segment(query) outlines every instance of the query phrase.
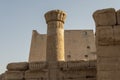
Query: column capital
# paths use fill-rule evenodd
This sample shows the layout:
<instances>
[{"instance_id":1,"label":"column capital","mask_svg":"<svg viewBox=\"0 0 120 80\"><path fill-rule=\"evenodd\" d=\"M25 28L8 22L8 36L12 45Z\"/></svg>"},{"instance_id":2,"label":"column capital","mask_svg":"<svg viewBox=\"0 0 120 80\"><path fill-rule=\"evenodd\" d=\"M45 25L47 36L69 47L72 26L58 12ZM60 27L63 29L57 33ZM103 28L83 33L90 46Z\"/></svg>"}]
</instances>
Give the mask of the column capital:
<instances>
[{"instance_id":1,"label":"column capital","mask_svg":"<svg viewBox=\"0 0 120 80\"><path fill-rule=\"evenodd\" d=\"M45 15L46 23L53 21L60 21L64 23L64 22L66 18L66 13L64 11L58 10L50 10L52 11L47 11L49 12L45 13L44 17Z\"/></svg>"}]
</instances>

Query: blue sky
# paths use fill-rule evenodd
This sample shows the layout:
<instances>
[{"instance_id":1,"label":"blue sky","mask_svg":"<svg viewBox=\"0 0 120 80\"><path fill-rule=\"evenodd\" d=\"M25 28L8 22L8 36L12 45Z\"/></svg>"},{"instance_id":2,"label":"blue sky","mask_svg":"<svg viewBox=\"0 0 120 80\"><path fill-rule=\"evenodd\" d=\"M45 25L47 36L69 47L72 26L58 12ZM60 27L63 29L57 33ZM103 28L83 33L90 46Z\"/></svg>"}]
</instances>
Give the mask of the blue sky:
<instances>
[{"instance_id":1,"label":"blue sky","mask_svg":"<svg viewBox=\"0 0 120 80\"><path fill-rule=\"evenodd\" d=\"M44 13L45 13L50 10L56 9L60 9L65 11L67 14L67 18L65 24L65 29L78 29L76 30L83 29L91 29L95 30L95 27L94 22L92 16L93 12L99 9L108 8L115 8L116 10L120 9L120 0L0 0L0 73L4 72L7 64L11 62L15 62L28 61L28 59L30 47L31 38L32 30L35 30L33 29L40 31L38 32L43 34L46 33L46 25L44 17Z\"/></svg>"}]
</instances>

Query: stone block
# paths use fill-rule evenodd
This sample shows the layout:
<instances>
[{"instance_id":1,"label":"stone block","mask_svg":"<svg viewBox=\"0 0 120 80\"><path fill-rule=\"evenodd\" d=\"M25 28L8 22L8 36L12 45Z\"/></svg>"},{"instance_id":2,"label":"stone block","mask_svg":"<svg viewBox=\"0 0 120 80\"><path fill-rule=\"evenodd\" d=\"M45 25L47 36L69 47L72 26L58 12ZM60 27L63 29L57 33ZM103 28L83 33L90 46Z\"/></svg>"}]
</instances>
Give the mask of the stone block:
<instances>
[{"instance_id":1,"label":"stone block","mask_svg":"<svg viewBox=\"0 0 120 80\"><path fill-rule=\"evenodd\" d=\"M116 80L117 75L117 71L99 71L98 70L97 75L98 80L103 80L108 79L112 80L110 79L114 80L115 79Z\"/></svg>"},{"instance_id":2,"label":"stone block","mask_svg":"<svg viewBox=\"0 0 120 80\"><path fill-rule=\"evenodd\" d=\"M93 16L96 26L111 26L116 24L116 14L115 9L111 8L107 9L97 10L97 11L93 13Z\"/></svg>"},{"instance_id":3,"label":"stone block","mask_svg":"<svg viewBox=\"0 0 120 80\"><path fill-rule=\"evenodd\" d=\"M47 68L54 69L58 69L58 67L59 63L55 61L53 62L49 62L48 65L49 67Z\"/></svg>"},{"instance_id":4,"label":"stone block","mask_svg":"<svg viewBox=\"0 0 120 80\"><path fill-rule=\"evenodd\" d=\"M24 72L22 71L6 71L5 74L5 80L23 80L24 78Z\"/></svg>"},{"instance_id":5,"label":"stone block","mask_svg":"<svg viewBox=\"0 0 120 80\"><path fill-rule=\"evenodd\" d=\"M32 71L41 70L46 68L47 67L47 63L45 62L30 62L29 65L29 69Z\"/></svg>"},{"instance_id":6,"label":"stone block","mask_svg":"<svg viewBox=\"0 0 120 80\"><path fill-rule=\"evenodd\" d=\"M62 69L63 71L68 70L68 67L67 62L61 61L60 60L58 65L61 71Z\"/></svg>"},{"instance_id":7,"label":"stone block","mask_svg":"<svg viewBox=\"0 0 120 80\"><path fill-rule=\"evenodd\" d=\"M89 62L85 61L70 61L66 62L59 62L59 68L63 70L80 70L87 69L88 65L89 67Z\"/></svg>"},{"instance_id":8,"label":"stone block","mask_svg":"<svg viewBox=\"0 0 120 80\"><path fill-rule=\"evenodd\" d=\"M88 80L98 80L95 78L88 78L90 79L85 79Z\"/></svg>"},{"instance_id":9,"label":"stone block","mask_svg":"<svg viewBox=\"0 0 120 80\"><path fill-rule=\"evenodd\" d=\"M100 46L104 46L113 45L114 41L113 29L112 26L100 26L96 28L96 44Z\"/></svg>"},{"instance_id":10,"label":"stone block","mask_svg":"<svg viewBox=\"0 0 120 80\"><path fill-rule=\"evenodd\" d=\"M59 62L59 66L60 70L67 71L73 70L71 71L83 70L93 68L95 69L96 67L96 61L69 61L67 62Z\"/></svg>"},{"instance_id":11,"label":"stone block","mask_svg":"<svg viewBox=\"0 0 120 80\"><path fill-rule=\"evenodd\" d=\"M26 62L19 62L17 63L10 63L7 65L7 69L10 70L23 71L28 69L28 63Z\"/></svg>"},{"instance_id":12,"label":"stone block","mask_svg":"<svg viewBox=\"0 0 120 80\"><path fill-rule=\"evenodd\" d=\"M0 80L2 80L2 75L0 75Z\"/></svg>"},{"instance_id":13,"label":"stone block","mask_svg":"<svg viewBox=\"0 0 120 80\"><path fill-rule=\"evenodd\" d=\"M86 78L86 71L85 70L81 71L83 70L79 71L68 71L64 72L63 78L64 77L65 79L69 79L72 78L70 79L81 78Z\"/></svg>"},{"instance_id":14,"label":"stone block","mask_svg":"<svg viewBox=\"0 0 120 80\"><path fill-rule=\"evenodd\" d=\"M118 71L99 71L97 75L98 75L98 79L96 80L119 80L120 74Z\"/></svg>"},{"instance_id":15,"label":"stone block","mask_svg":"<svg viewBox=\"0 0 120 80\"><path fill-rule=\"evenodd\" d=\"M113 29L114 31L114 35L115 41L115 45L120 45L120 25L116 25L116 27L115 25Z\"/></svg>"},{"instance_id":16,"label":"stone block","mask_svg":"<svg viewBox=\"0 0 120 80\"><path fill-rule=\"evenodd\" d=\"M27 80L38 80L38 78L34 78L36 79L24 79ZM40 78L40 80L41 80L41 79Z\"/></svg>"},{"instance_id":17,"label":"stone block","mask_svg":"<svg viewBox=\"0 0 120 80\"><path fill-rule=\"evenodd\" d=\"M60 21L64 23L64 22L66 18L66 13L64 11L58 10L50 10L52 11L47 11L49 12L45 13L46 24L47 23L51 21Z\"/></svg>"},{"instance_id":18,"label":"stone block","mask_svg":"<svg viewBox=\"0 0 120 80\"><path fill-rule=\"evenodd\" d=\"M99 57L97 60L97 70L109 71L113 70L111 71L116 71L118 68L118 58L114 57Z\"/></svg>"},{"instance_id":19,"label":"stone block","mask_svg":"<svg viewBox=\"0 0 120 80\"><path fill-rule=\"evenodd\" d=\"M4 77L5 79L5 74L3 73L4 74L0 74L0 80L5 80Z\"/></svg>"},{"instance_id":20,"label":"stone block","mask_svg":"<svg viewBox=\"0 0 120 80\"><path fill-rule=\"evenodd\" d=\"M69 61L68 63L67 61L68 67L70 70L76 70L87 69L88 65L89 67L89 62L87 61Z\"/></svg>"},{"instance_id":21,"label":"stone block","mask_svg":"<svg viewBox=\"0 0 120 80\"><path fill-rule=\"evenodd\" d=\"M88 80L85 78L68 78L66 79L62 79L65 80Z\"/></svg>"},{"instance_id":22,"label":"stone block","mask_svg":"<svg viewBox=\"0 0 120 80\"><path fill-rule=\"evenodd\" d=\"M118 58L118 70L120 73L120 58Z\"/></svg>"},{"instance_id":23,"label":"stone block","mask_svg":"<svg viewBox=\"0 0 120 80\"><path fill-rule=\"evenodd\" d=\"M117 79L107 78L98 78L95 80L115 80Z\"/></svg>"},{"instance_id":24,"label":"stone block","mask_svg":"<svg viewBox=\"0 0 120 80\"><path fill-rule=\"evenodd\" d=\"M97 60L92 60L88 61L89 63L89 67L96 68L97 62Z\"/></svg>"},{"instance_id":25,"label":"stone block","mask_svg":"<svg viewBox=\"0 0 120 80\"><path fill-rule=\"evenodd\" d=\"M0 76L0 80L2 80L2 73Z\"/></svg>"},{"instance_id":26,"label":"stone block","mask_svg":"<svg viewBox=\"0 0 120 80\"><path fill-rule=\"evenodd\" d=\"M114 45L116 46L99 46L97 49L97 56L100 57L116 57L116 58L120 57L120 46Z\"/></svg>"},{"instance_id":27,"label":"stone block","mask_svg":"<svg viewBox=\"0 0 120 80\"><path fill-rule=\"evenodd\" d=\"M42 79L47 79L48 77L47 78L48 72L46 71L47 72L43 71L31 71L29 70L25 72L25 79L39 79L44 78Z\"/></svg>"},{"instance_id":28,"label":"stone block","mask_svg":"<svg viewBox=\"0 0 120 80\"><path fill-rule=\"evenodd\" d=\"M117 24L119 24L120 26L120 10L118 10L117 13Z\"/></svg>"}]
</instances>

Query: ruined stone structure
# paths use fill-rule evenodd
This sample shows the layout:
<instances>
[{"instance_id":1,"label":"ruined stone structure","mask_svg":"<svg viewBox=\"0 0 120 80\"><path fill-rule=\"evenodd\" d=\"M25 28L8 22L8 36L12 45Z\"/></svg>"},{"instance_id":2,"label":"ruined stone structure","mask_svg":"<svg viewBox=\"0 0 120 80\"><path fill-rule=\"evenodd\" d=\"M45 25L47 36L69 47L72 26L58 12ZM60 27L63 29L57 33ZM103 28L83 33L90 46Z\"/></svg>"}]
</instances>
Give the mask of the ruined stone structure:
<instances>
[{"instance_id":1,"label":"ruined stone structure","mask_svg":"<svg viewBox=\"0 0 120 80\"><path fill-rule=\"evenodd\" d=\"M34 29L32 36L31 47L30 51L29 62L11 63L7 65L7 71L4 73L0 75L0 80L114 80L119 80L120 70L120 53L119 55L120 49L120 40L119 36L120 32L120 12L118 9L117 13L113 8L109 8L109 9L98 10L94 12L93 17L95 21L96 27L96 37L95 35L96 41L96 50L94 45L95 44L90 42L94 41L94 38L93 33L89 30L90 31L85 30L79 31L73 31L65 30L65 35L64 32L63 25L64 25L66 17L66 13L62 11L58 10L53 10L46 13L45 16L46 21L47 25L47 35L38 33ZM84 52L84 54L83 55L81 51L78 55L76 52L80 50ZM87 57L82 57L86 54L89 59L84 59ZM85 44L81 43L81 45L80 45L80 41L86 42L85 43ZM71 57L70 61L67 56ZM82 46L86 48L81 48L81 46L82 44ZM97 60L95 55L95 54L97 54ZM78 56L76 55L80 56L81 54L80 60ZM86 32L88 36L87 35L85 39ZM75 34L79 34L77 37ZM79 35L81 39L79 41ZM76 56L74 56L74 51L75 53ZM74 38L69 38L72 36ZM71 54L68 52L72 52Z\"/></svg>"},{"instance_id":2,"label":"ruined stone structure","mask_svg":"<svg viewBox=\"0 0 120 80\"><path fill-rule=\"evenodd\" d=\"M95 44L95 40L93 32L93 30L64 30L64 39L65 55L65 61L71 61L86 60L95 60L96 58L96 53L95 55L96 49ZM30 52L29 58L29 62L31 62L46 61L46 43L47 35L45 34L40 34L35 30L33 30L32 37Z\"/></svg>"},{"instance_id":3,"label":"ruined stone structure","mask_svg":"<svg viewBox=\"0 0 120 80\"><path fill-rule=\"evenodd\" d=\"M119 80L120 78L120 43L119 45L120 41L120 11L115 11L115 9L111 8L109 9L105 9L96 11L93 15L94 19L96 23L96 38L97 54L97 74L98 80Z\"/></svg>"}]
</instances>

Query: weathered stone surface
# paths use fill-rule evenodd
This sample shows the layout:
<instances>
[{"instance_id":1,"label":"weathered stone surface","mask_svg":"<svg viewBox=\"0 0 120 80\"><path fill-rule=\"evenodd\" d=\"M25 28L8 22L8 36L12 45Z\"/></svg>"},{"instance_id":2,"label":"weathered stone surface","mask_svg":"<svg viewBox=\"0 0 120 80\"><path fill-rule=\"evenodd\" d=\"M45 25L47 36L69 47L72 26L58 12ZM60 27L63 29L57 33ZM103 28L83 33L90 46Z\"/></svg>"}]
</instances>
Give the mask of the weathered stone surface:
<instances>
[{"instance_id":1,"label":"weathered stone surface","mask_svg":"<svg viewBox=\"0 0 120 80\"><path fill-rule=\"evenodd\" d=\"M115 9L111 8L107 9L97 10L97 11L93 13L93 17L95 21L96 26L111 26L116 24L116 14Z\"/></svg>"},{"instance_id":2,"label":"weathered stone surface","mask_svg":"<svg viewBox=\"0 0 120 80\"><path fill-rule=\"evenodd\" d=\"M79 69L77 70L82 69L87 69L88 65L89 67L89 62L87 61L77 61L79 62L75 61L70 61L72 62L67 62L69 70L75 70Z\"/></svg>"},{"instance_id":3,"label":"weathered stone surface","mask_svg":"<svg viewBox=\"0 0 120 80\"><path fill-rule=\"evenodd\" d=\"M65 79L69 79L72 78L73 79L78 78L78 80L80 80L80 78L86 78L86 71L70 71L68 72L64 72L63 76Z\"/></svg>"},{"instance_id":4,"label":"weathered stone surface","mask_svg":"<svg viewBox=\"0 0 120 80\"><path fill-rule=\"evenodd\" d=\"M59 74L60 80L62 79L67 80L73 79L74 80L96 80L96 71L92 70L88 69L90 70L76 70L78 71L74 70L75 71L72 70L59 72Z\"/></svg>"},{"instance_id":5,"label":"weathered stone surface","mask_svg":"<svg viewBox=\"0 0 120 80\"><path fill-rule=\"evenodd\" d=\"M0 76L0 80L5 80L5 73L2 73Z\"/></svg>"},{"instance_id":6,"label":"weathered stone surface","mask_svg":"<svg viewBox=\"0 0 120 80\"><path fill-rule=\"evenodd\" d=\"M116 25L113 27L114 33L114 40L115 40L114 44L116 45L120 45L120 25Z\"/></svg>"},{"instance_id":7,"label":"weathered stone surface","mask_svg":"<svg viewBox=\"0 0 120 80\"><path fill-rule=\"evenodd\" d=\"M120 57L120 52L119 54L120 50L120 46L116 46L118 45L114 46L99 46L97 50L97 56L100 57Z\"/></svg>"},{"instance_id":8,"label":"weathered stone surface","mask_svg":"<svg viewBox=\"0 0 120 80\"><path fill-rule=\"evenodd\" d=\"M39 79L43 78L44 79L48 79L47 75L48 77L48 72L44 71L29 71L29 70L25 72L25 79Z\"/></svg>"},{"instance_id":9,"label":"weathered stone surface","mask_svg":"<svg viewBox=\"0 0 120 80\"><path fill-rule=\"evenodd\" d=\"M47 63L45 62L30 62L29 65L29 70L33 71L42 70L47 68Z\"/></svg>"},{"instance_id":10,"label":"weathered stone surface","mask_svg":"<svg viewBox=\"0 0 120 80\"><path fill-rule=\"evenodd\" d=\"M120 74L120 58L118 58L118 70Z\"/></svg>"},{"instance_id":11,"label":"weathered stone surface","mask_svg":"<svg viewBox=\"0 0 120 80\"><path fill-rule=\"evenodd\" d=\"M46 58L48 62L55 61L63 61L65 60L64 53L64 31L63 26L64 28L64 22L66 18L66 16L65 12L58 10L54 10L47 12L45 15L45 17L48 29L47 27L47 43L46 54Z\"/></svg>"},{"instance_id":12,"label":"weathered stone surface","mask_svg":"<svg viewBox=\"0 0 120 80\"><path fill-rule=\"evenodd\" d=\"M70 61L87 60L87 59L91 60L95 60L96 59L95 55L96 57L96 54L92 54L96 52L95 39L94 35L93 30L64 30L64 38L65 44L64 42L65 48L65 61ZM29 62L33 62L46 61L46 44L47 34L40 34L36 31L34 29L32 36L31 47L30 49ZM86 54L89 57L85 57Z\"/></svg>"},{"instance_id":13,"label":"weathered stone surface","mask_svg":"<svg viewBox=\"0 0 120 80\"><path fill-rule=\"evenodd\" d=\"M97 60L92 60L88 61L89 63L89 67L96 69L97 65Z\"/></svg>"},{"instance_id":14,"label":"weathered stone surface","mask_svg":"<svg viewBox=\"0 0 120 80\"><path fill-rule=\"evenodd\" d=\"M0 76L0 80L2 80L2 73Z\"/></svg>"},{"instance_id":15,"label":"weathered stone surface","mask_svg":"<svg viewBox=\"0 0 120 80\"><path fill-rule=\"evenodd\" d=\"M93 68L96 69L96 61L70 61L68 62L59 62L59 66L60 70L66 71L70 71L73 70L71 71L84 70Z\"/></svg>"},{"instance_id":16,"label":"weathered stone surface","mask_svg":"<svg viewBox=\"0 0 120 80\"><path fill-rule=\"evenodd\" d=\"M24 72L22 71L6 71L5 74L5 80L23 80L24 78Z\"/></svg>"},{"instance_id":17,"label":"weathered stone surface","mask_svg":"<svg viewBox=\"0 0 120 80\"><path fill-rule=\"evenodd\" d=\"M46 61L46 39L47 35L45 34L40 34L35 30L33 30L32 33L32 37L30 51L29 58L29 62L35 62L42 61Z\"/></svg>"},{"instance_id":18,"label":"weathered stone surface","mask_svg":"<svg viewBox=\"0 0 120 80\"><path fill-rule=\"evenodd\" d=\"M29 79L24 79L27 80L38 80L38 78L32 79L33 78ZM40 80L41 80L41 79L40 78Z\"/></svg>"},{"instance_id":19,"label":"weathered stone surface","mask_svg":"<svg viewBox=\"0 0 120 80\"><path fill-rule=\"evenodd\" d=\"M110 70L114 71L117 71L118 69L118 65L119 67L118 62L118 58L114 57L98 57L97 63L98 65L97 70L106 71L112 71Z\"/></svg>"},{"instance_id":20,"label":"weathered stone surface","mask_svg":"<svg viewBox=\"0 0 120 80\"><path fill-rule=\"evenodd\" d=\"M98 77L97 75L98 79L98 80L107 79L114 80L115 79L116 80L116 77L118 77L116 73L118 72L116 71L98 71ZM118 80L118 79L117 78L117 80Z\"/></svg>"},{"instance_id":21,"label":"weathered stone surface","mask_svg":"<svg viewBox=\"0 0 120 80\"><path fill-rule=\"evenodd\" d=\"M103 46L113 45L114 43L114 35L112 26L98 26L100 27L96 27L96 45Z\"/></svg>"},{"instance_id":22,"label":"weathered stone surface","mask_svg":"<svg viewBox=\"0 0 120 80\"><path fill-rule=\"evenodd\" d=\"M7 65L7 69L10 70L16 70L19 71L17 70L23 71L28 69L28 63L26 62L20 62L16 63L10 63Z\"/></svg>"},{"instance_id":23,"label":"weathered stone surface","mask_svg":"<svg viewBox=\"0 0 120 80\"><path fill-rule=\"evenodd\" d=\"M28 67L28 63L12 63L8 64L7 68L8 70L5 75L5 80L96 80L96 61L90 61L89 57L90 56L85 54L88 54L84 52L85 51L88 50L89 53L90 49L91 46L87 45L86 45L87 43L91 43L90 42L86 40L87 37L85 36L88 36L88 33L87 32L83 32L82 35L82 37L86 37L85 38L86 42L83 46L87 47L85 48L88 48L83 51L84 54L85 53L84 57L86 57L85 59L81 61L77 61L76 59L73 61L64 61L64 41L63 26L65 15L62 11L57 10L51 11L46 14L45 13L46 22L48 25L47 45L48 46L47 49L47 61L45 62L32 62L32 60L29 64L29 69ZM33 31L33 35L36 37L37 37L38 37L38 33L35 31ZM76 47L80 48L79 47L77 44L78 43L74 44L77 45ZM40 42L38 41L36 41L37 47L38 45L37 42ZM34 52L34 50L36 51L38 50L33 49L32 51ZM75 42L77 41L74 39L75 40L71 42ZM73 38L77 38L75 37L77 36L73 37ZM32 46L36 47L35 45ZM37 38L34 39L34 40L37 39ZM39 49L38 47L36 48ZM78 35L77 37L79 37ZM80 52L79 50L78 52ZM74 55L76 55L75 53ZM78 32L79 34L79 31ZM92 52L92 49L91 50ZM64 69L61 69L62 68Z\"/></svg>"},{"instance_id":24,"label":"weathered stone surface","mask_svg":"<svg viewBox=\"0 0 120 80\"><path fill-rule=\"evenodd\" d=\"M117 24L119 24L120 26L120 10L118 10L117 13Z\"/></svg>"},{"instance_id":25,"label":"weathered stone surface","mask_svg":"<svg viewBox=\"0 0 120 80\"><path fill-rule=\"evenodd\" d=\"M108 10L104 9L106 10L99 10L93 14L95 22L96 22L96 39L97 51L96 55L97 53L97 80L119 80L120 75L119 71L120 67L119 63L120 53L119 54L120 50L120 25L118 25L119 23L120 18L119 20L120 15L118 10L117 15L117 17L115 15L115 10L113 9L106 9ZM117 19L115 21L115 16ZM117 20L117 24L116 21Z\"/></svg>"},{"instance_id":26,"label":"weathered stone surface","mask_svg":"<svg viewBox=\"0 0 120 80\"><path fill-rule=\"evenodd\" d=\"M94 54L92 54L92 52L96 52L95 41L95 39L94 34L92 30L65 30L64 34L65 44L65 60L68 61L72 61L87 60L94 60L96 59Z\"/></svg>"},{"instance_id":27,"label":"weathered stone surface","mask_svg":"<svg viewBox=\"0 0 120 80\"><path fill-rule=\"evenodd\" d=\"M63 61L61 61L60 63L59 61L58 67L59 65L59 69L65 71L63 70L68 70L68 67L67 62Z\"/></svg>"},{"instance_id":28,"label":"weathered stone surface","mask_svg":"<svg viewBox=\"0 0 120 80\"><path fill-rule=\"evenodd\" d=\"M66 16L65 12L58 10L54 10L47 12L45 15L45 17L47 25L47 43L46 54L46 58L49 66L48 67L48 75L49 73L48 78L50 80L57 80L58 78L58 67L56 63L58 61L63 61L65 60L64 53L64 28L63 30L64 26L64 22L66 18Z\"/></svg>"},{"instance_id":29,"label":"weathered stone surface","mask_svg":"<svg viewBox=\"0 0 120 80\"><path fill-rule=\"evenodd\" d=\"M0 76L0 80L2 80L2 73Z\"/></svg>"},{"instance_id":30,"label":"weathered stone surface","mask_svg":"<svg viewBox=\"0 0 120 80\"><path fill-rule=\"evenodd\" d=\"M60 21L64 23L64 22L66 18L66 13L64 11L58 10L50 10L52 11L48 11L45 15L46 23L50 22L51 21Z\"/></svg>"}]
</instances>

